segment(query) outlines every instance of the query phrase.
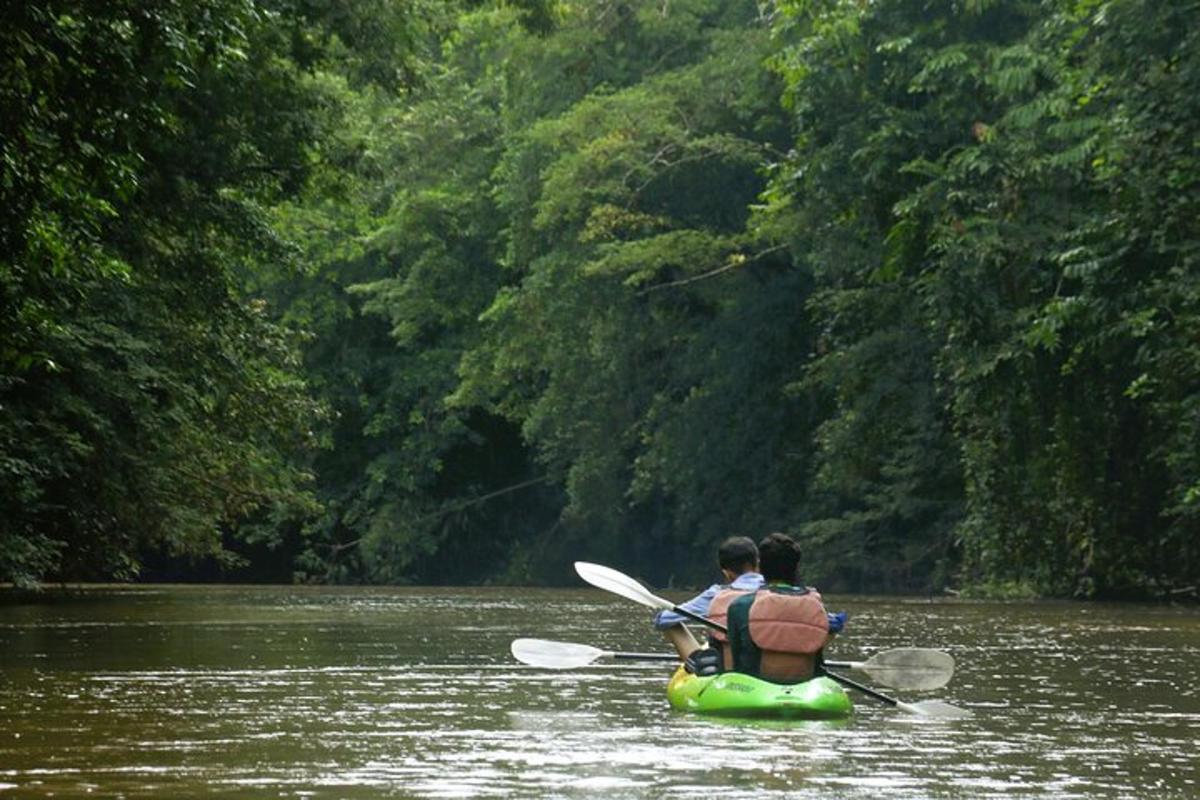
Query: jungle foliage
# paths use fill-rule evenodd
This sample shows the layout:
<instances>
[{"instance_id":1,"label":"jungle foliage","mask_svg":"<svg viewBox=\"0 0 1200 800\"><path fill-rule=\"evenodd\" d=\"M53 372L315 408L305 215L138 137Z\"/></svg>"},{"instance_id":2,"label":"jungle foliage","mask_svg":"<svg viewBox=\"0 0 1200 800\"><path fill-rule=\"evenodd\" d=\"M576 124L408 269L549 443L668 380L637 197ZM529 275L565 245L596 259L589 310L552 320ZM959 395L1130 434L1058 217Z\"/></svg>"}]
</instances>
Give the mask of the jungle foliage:
<instances>
[{"instance_id":1,"label":"jungle foliage","mask_svg":"<svg viewBox=\"0 0 1200 800\"><path fill-rule=\"evenodd\" d=\"M1184 597L1200 580L1200 59L1195 3L1139 0L882 0L560 0L157 0L151 3L27 2L0 35L0 581L164 577L366 582L569 582L572 559L604 560L661 583L703 581L721 537L786 529L804 542L806 580L832 590L1008 592L1090 597Z\"/></svg>"}]
</instances>

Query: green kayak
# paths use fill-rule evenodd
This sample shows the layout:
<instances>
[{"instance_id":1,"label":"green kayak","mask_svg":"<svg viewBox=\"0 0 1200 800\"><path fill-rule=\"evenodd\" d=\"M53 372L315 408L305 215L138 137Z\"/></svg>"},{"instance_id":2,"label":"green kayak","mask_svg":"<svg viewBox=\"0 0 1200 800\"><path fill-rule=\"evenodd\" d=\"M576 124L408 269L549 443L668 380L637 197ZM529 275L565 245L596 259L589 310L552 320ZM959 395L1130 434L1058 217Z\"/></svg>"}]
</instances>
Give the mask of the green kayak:
<instances>
[{"instance_id":1,"label":"green kayak","mask_svg":"<svg viewBox=\"0 0 1200 800\"><path fill-rule=\"evenodd\" d=\"M681 665L668 682L667 693L671 705L677 709L709 715L732 717L786 719L825 720L843 719L851 715L853 708L850 698L839 684L826 677L818 677L802 683L790 685L775 684L741 673L727 673L702 677L686 672Z\"/></svg>"}]
</instances>

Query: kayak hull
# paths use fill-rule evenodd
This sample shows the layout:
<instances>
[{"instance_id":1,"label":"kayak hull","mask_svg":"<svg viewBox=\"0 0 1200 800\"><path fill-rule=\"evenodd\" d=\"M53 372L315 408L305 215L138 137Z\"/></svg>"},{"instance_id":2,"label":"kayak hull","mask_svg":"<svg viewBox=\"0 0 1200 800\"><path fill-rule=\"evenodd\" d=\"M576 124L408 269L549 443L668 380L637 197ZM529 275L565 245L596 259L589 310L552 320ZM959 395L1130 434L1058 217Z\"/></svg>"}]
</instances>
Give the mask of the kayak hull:
<instances>
[{"instance_id":1,"label":"kayak hull","mask_svg":"<svg viewBox=\"0 0 1200 800\"><path fill-rule=\"evenodd\" d=\"M852 714L853 704L841 685L826 677L818 677L802 683L790 685L775 684L745 674L730 672L712 676L698 677L685 671L681 665L670 679L667 689L668 700L675 709L713 716L745 718L820 720L845 719Z\"/></svg>"}]
</instances>

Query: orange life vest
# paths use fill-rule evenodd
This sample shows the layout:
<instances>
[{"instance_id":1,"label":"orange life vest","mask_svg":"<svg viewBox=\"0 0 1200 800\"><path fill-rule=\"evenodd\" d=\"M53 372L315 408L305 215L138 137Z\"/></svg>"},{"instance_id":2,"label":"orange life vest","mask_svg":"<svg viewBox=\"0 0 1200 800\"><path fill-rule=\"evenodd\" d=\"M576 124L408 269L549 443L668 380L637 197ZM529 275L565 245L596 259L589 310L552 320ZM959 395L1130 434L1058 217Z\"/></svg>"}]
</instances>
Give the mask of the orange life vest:
<instances>
[{"instance_id":1,"label":"orange life vest","mask_svg":"<svg viewBox=\"0 0 1200 800\"><path fill-rule=\"evenodd\" d=\"M829 632L827 615L819 594L815 591L765 589L756 593L747 611L742 611L750 641L759 652L756 674L768 680L784 683L794 683L811 678L815 671L817 655L825 645ZM740 658L749 657L749 663L738 665L739 669L749 669L755 660L752 649L749 654L740 646ZM734 648L727 647L728 663L732 667Z\"/></svg>"},{"instance_id":2,"label":"orange life vest","mask_svg":"<svg viewBox=\"0 0 1200 800\"><path fill-rule=\"evenodd\" d=\"M768 590L759 592L750 608L749 617L749 629L752 640L763 650L812 655L816 654L824 647L829 631L828 618L819 593L813 590L802 593L781 592Z\"/></svg>"}]
</instances>

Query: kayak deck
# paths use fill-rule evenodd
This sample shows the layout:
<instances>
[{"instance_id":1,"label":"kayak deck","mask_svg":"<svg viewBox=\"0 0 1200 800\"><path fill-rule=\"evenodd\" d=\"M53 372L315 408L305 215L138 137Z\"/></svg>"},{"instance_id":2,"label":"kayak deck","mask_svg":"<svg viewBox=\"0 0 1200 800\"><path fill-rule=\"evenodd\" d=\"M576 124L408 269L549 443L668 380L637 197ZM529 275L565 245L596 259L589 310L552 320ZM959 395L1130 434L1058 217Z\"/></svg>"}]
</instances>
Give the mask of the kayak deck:
<instances>
[{"instance_id":1,"label":"kayak deck","mask_svg":"<svg viewBox=\"0 0 1200 800\"><path fill-rule=\"evenodd\" d=\"M715 716L750 718L819 720L844 719L852 714L853 704L841 685L826 677L817 677L799 684L786 685L773 683L744 674L732 672L702 677L689 673L680 665L668 683L667 694L672 706L681 710Z\"/></svg>"}]
</instances>

